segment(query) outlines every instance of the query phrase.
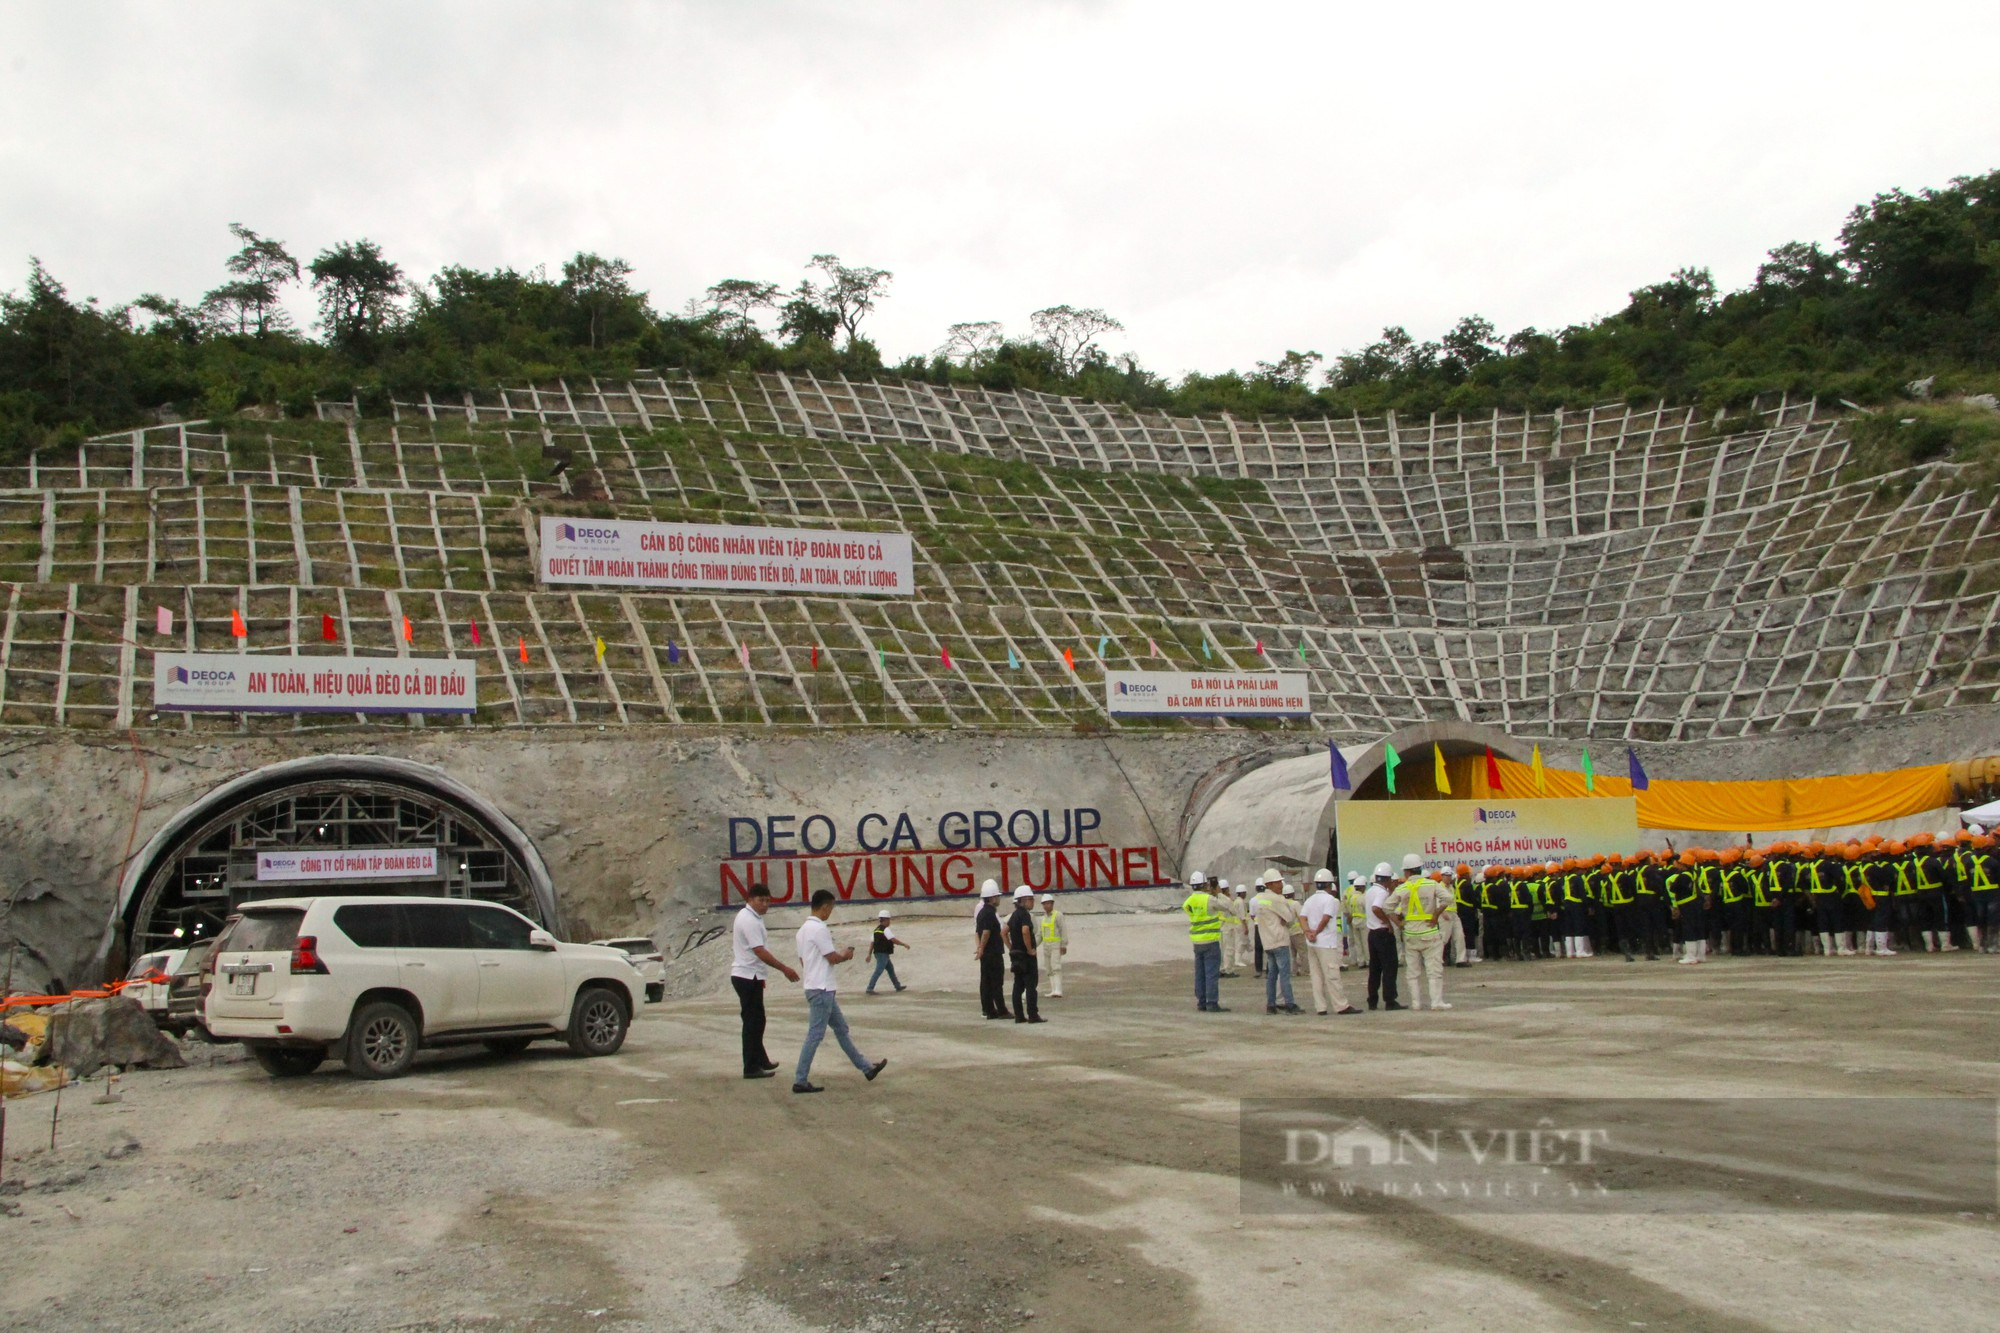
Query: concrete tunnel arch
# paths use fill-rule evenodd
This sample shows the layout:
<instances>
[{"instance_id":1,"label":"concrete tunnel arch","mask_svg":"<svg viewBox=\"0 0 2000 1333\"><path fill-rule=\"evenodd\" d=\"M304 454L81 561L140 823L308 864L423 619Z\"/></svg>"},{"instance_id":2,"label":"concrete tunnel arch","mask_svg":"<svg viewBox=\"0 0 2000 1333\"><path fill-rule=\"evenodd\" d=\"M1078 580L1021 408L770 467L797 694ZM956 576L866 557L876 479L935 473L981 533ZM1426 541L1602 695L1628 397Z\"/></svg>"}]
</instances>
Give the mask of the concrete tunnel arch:
<instances>
[{"instance_id":1,"label":"concrete tunnel arch","mask_svg":"<svg viewBox=\"0 0 2000 1333\"><path fill-rule=\"evenodd\" d=\"M1362 792L1384 767L1387 747L1393 745L1405 764L1428 761L1431 748L1450 756L1492 753L1525 764L1531 760L1531 747L1494 728L1458 721L1434 721L1403 728L1371 744L1340 747L1352 785L1350 791L1336 791L1331 784L1329 756L1323 747L1297 757L1277 758L1244 770L1215 795L1198 815L1182 862L1188 873L1198 870L1236 882L1256 877L1275 855L1315 868L1325 864L1338 803Z\"/></svg>"},{"instance_id":2,"label":"concrete tunnel arch","mask_svg":"<svg viewBox=\"0 0 2000 1333\"><path fill-rule=\"evenodd\" d=\"M134 923L133 916L154 877L216 822L265 800L275 800L293 792L325 786L361 783L410 793L450 812L482 833L513 863L527 892L529 912L559 936L563 933L560 906L548 867L532 840L504 810L439 768L392 756L342 754L302 757L257 768L217 785L170 817L126 864L96 957L100 964L119 954ZM327 891L302 882L301 896ZM367 884L359 882L348 891L368 892Z\"/></svg>"}]
</instances>

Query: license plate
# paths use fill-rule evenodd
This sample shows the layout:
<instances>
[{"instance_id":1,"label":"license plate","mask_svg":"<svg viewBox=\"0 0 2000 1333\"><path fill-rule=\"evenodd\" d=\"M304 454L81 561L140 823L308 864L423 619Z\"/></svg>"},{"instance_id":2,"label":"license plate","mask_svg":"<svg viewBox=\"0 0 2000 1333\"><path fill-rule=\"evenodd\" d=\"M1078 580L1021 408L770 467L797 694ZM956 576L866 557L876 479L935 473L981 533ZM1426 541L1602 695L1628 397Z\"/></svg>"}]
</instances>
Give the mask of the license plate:
<instances>
[{"instance_id":1,"label":"license plate","mask_svg":"<svg viewBox=\"0 0 2000 1333\"><path fill-rule=\"evenodd\" d=\"M256 987L256 975L249 973L242 973L231 976L231 996L254 996Z\"/></svg>"}]
</instances>

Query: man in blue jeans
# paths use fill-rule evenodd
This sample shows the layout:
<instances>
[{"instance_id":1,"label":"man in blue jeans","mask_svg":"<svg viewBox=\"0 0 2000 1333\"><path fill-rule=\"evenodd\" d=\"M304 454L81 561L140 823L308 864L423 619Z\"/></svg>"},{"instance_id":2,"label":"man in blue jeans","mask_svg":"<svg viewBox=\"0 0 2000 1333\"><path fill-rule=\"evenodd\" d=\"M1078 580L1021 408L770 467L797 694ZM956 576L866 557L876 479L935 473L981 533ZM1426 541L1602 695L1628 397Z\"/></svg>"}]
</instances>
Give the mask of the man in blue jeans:
<instances>
[{"instance_id":1,"label":"man in blue jeans","mask_svg":"<svg viewBox=\"0 0 2000 1333\"><path fill-rule=\"evenodd\" d=\"M1251 908L1264 949L1266 968L1267 1013L1299 1014L1303 1011L1296 1004L1292 987L1291 943L1292 926L1299 919L1295 906L1281 894L1279 878L1267 872L1258 895L1252 899Z\"/></svg>"},{"instance_id":2,"label":"man in blue jeans","mask_svg":"<svg viewBox=\"0 0 2000 1333\"><path fill-rule=\"evenodd\" d=\"M824 1090L808 1080L812 1062L826 1031L830 1028L844 1053L869 1081L874 1080L887 1064L886 1059L870 1063L852 1042L847 1023L838 1003L832 967L854 957L854 948L836 949L826 923L837 899L831 890L816 890L810 902L810 918L797 931L797 947L809 1013L809 1025L796 1069L792 1091L796 1094L815 1093Z\"/></svg>"}]
</instances>

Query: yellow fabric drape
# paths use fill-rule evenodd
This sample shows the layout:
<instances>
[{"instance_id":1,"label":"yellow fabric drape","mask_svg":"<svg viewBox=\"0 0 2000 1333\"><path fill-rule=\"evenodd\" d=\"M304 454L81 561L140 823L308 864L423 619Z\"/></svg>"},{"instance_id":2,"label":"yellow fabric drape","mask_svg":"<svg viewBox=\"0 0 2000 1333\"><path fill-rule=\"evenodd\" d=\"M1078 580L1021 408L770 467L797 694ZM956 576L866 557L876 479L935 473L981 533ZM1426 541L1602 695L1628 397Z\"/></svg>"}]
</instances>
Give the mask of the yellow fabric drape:
<instances>
[{"instance_id":1,"label":"yellow fabric drape","mask_svg":"<svg viewBox=\"0 0 2000 1333\"><path fill-rule=\"evenodd\" d=\"M1880 772L1807 778L1734 781L1699 781L1652 778L1646 791L1634 792L1627 778L1599 772L1596 777L1596 796L1635 796L1640 828L1712 831L1774 831L1819 829L1889 820L1951 805L1953 794L1945 763ZM1537 796L1531 767L1502 758L1497 759L1503 790L1495 791L1488 785L1483 756L1478 757L1465 790L1475 799L1523 799ZM1548 797L1588 797L1581 772L1544 767ZM1461 769L1451 760L1455 788Z\"/></svg>"}]
</instances>

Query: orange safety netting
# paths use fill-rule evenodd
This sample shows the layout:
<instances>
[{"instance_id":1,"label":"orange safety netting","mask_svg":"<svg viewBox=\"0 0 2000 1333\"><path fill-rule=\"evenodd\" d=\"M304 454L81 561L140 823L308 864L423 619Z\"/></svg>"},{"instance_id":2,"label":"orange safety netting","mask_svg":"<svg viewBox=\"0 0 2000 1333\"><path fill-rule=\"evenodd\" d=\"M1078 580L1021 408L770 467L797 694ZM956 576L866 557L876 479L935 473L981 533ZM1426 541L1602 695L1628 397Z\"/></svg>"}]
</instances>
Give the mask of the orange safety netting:
<instances>
[{"instance_id":1,"label":"orange safety netting","mask_svg":"<svg viewBox=\"0 0 2000 1333\"><path fill-rule=\"evenodd\" d=\"M104 987L77 990L66 994L52 995L20 995L0 998L0 1015L11 1008L51 1006L81 999L107 998L129 987L171 981L167 975L156 972L145 976L107 983Z\"/></svg>"},{"instance_id":2,"label":"orange safety netting","mask_svg":"<svg viewBox=\"0 0 2000 1333\"><path fill-rule=\"evenodd\" d=\"M1950 806L1953 795L1946 764L1837 776L1734 781L1701 781L1652 778L1648 790L1634 792L1626 775L1597 773L1594 793L1586 789L1582 772L1544 767L1544 790L1538 790L1530 766L1498 758L1503 791L1493 791L1487 782L1483 755L1464 765L1466 784L1461 795L1458 764L1448 759L1454 791L1464 799L1517 799L1534 797L1635 796L1640 828L1729 832L1821 829L1878 822ZM1622 753L1614 761L1625 767Z\"/></svg>"}]
</instances>

